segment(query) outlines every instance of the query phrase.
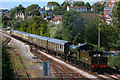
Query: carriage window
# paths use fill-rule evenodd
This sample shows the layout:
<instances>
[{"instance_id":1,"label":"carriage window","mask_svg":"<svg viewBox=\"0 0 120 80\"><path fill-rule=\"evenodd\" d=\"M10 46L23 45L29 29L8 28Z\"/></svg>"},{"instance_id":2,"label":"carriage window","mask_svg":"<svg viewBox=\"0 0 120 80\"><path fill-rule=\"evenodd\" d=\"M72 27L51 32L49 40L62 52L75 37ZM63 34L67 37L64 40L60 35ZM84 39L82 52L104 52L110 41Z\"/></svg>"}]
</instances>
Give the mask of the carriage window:
<instances>
[{"instance_id":1,"label":"carriage window","mask_svg":"<svg viewBox=\"0 0 120 80\"><path fill-rule=\"evenodd\" d=\"M60 51L62 47L60 44Z\"/></svg>"}]
</instances>

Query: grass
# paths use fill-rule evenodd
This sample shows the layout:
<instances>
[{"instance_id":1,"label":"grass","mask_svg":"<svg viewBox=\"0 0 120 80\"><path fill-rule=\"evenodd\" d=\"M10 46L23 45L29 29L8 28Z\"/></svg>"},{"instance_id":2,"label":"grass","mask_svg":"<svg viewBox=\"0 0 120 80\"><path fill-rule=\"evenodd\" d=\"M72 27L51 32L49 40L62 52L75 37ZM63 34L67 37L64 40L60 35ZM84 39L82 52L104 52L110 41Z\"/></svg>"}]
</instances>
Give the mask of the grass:
<instances>
[{"instance_id":1,"label":"grass","mask_svg":"<svg viewBox=\"0 0 120 80\"><path fill-rule=\"evenodd\" d=\"M15 51L9 51L11 52L11 56L13 56L15 64L14 70L16 67L18 75L22 75L21 79L22 78L26 78L27 77L25 71L24 73L24 69L20 60L19 56L18 56L13 52Z\"/></svg>"}]
</instances>

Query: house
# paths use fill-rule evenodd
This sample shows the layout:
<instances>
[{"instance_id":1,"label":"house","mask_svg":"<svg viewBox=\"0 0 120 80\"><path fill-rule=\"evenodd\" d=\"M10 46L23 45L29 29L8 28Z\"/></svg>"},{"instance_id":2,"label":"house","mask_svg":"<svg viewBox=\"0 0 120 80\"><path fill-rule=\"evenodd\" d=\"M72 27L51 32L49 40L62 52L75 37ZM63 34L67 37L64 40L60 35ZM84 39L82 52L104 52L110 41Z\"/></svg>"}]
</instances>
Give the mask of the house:
<instances>
[{"instance_id":1,"label":"house","mask_svg":"<svg viewBox=\"0 0 120 80\"><path fill-rule=\"evenodd\" d=\"M15 16L17 18L22 18L24 21L27 17L27 14L25 13L16 13Z\"/></svg>"},{"instance_id":2,"label":"house","mask_svg":"<svg viewBox=\"0 0 120 80\"><path fill-rule=\"evenodd\" d=\"M104 16L105 20L109 25L112 20L112 16L111 18L113 8L116 3L116 0L111 0L113 1L107 2L104 4L104 9L103 13L104 11Z\"/></svg>"},{"instance_id":3,"label":"house","mask_svg":"<svg viewBox=\"0 0 120 80\"><path fill-rule=\"evenodd\" d=\"M50 5L52 4L45 6L45 10L52 10L56 7L58 6L56 5Z\"/></svg>"},{"instance_id":4,"label":"house","mask_svg":"<svg viewBox=\"0 0 120 80\"><path fill-rule=\"evenodd\" d=\"M69 9L76 10L78 12L87 12L87 7L85 6L67 6L67 11L71 10Z\"/></svg>"},{"instance_id":5,"label":"house","mask_svg":"<svg viewBox=\"0 0 120 80\"><path fill-rule=\"evenodd\" d=\"M111 15L110 17L109 15L106 19L107 24L109 25L111 23L112 19Z\"/></svg>"},{"instance_id":6,"label":"house","mask_svg":"<svg viewBox=\"0 0 120 80\"><path fill-rule=\"evenodd\" d=\"M57 24L62 23L62 16L56 16L49 22L53 22L51 23Z\"/></svg>"},{"instance_id":7,"label":"house","mask_svg":"<svg viewBox=\"0 0 120 80\"><path fill-rule=\"evenodd\" d=\"M47 10L40 10L40 12L41 16L42 16L47 13L49 15L53 14L52 13L51 11Z\"/></svg>"}]
</instances>

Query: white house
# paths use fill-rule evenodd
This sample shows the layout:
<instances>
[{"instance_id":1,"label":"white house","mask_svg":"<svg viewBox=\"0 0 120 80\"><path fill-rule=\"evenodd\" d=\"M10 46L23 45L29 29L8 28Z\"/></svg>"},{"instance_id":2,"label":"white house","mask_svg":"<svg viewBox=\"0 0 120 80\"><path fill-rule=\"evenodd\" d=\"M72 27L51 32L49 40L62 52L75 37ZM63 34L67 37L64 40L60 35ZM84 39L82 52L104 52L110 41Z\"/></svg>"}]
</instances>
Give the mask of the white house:
<instances>
[{"instance_id":1,"label":"white house","mask_svg":"<svg viewBox=\"0 0 120 80\"><path fill-rule=\"evenodd\" d=\"M25 20L27 16L26 13L17 13L15 14L16 18L23 18L21 19Z\"/></svg>"},{"instance_id":2,"label":"white house","mask_svg":"<svg viewBox=\"0 0 120 80\"><path fill-rule=\"evenodd\" d=\"M87 12L87 7L85 6L67 6L67 11L69 11L71 9L76 10L78 12Z\"/></svg>"},{"instance_id":3,"label":"white house","mask_svg":"<svg viewBox=\"0 0 120 80\"><path fill-rule=\"evenodd\" d=\"M52 10L56 7L58 6L56 5L47 5L46 7L45 5L45 10Z\"/></svg>"}]
</instances>

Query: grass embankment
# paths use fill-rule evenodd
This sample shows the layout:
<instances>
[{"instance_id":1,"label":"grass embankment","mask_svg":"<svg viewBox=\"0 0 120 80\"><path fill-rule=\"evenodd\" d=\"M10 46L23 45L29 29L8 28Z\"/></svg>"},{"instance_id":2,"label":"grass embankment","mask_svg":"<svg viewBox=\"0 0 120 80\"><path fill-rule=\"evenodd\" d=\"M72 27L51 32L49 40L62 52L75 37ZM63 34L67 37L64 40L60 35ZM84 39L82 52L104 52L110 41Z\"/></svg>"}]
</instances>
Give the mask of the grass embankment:
<instances>
[{"instance_id":1,"label":"grass embankment","mask_svg":"<svg viewBox=\"0 0 120 80\"><path fill-rule=\"evenodd\" d=\"M4 45L2 45L2 78L3 80L7 80L11 78L15 78L15 76L13 66L12 60L10 55L7 51L6 49L8 48Z\"/></svg>"}]
</instances>

